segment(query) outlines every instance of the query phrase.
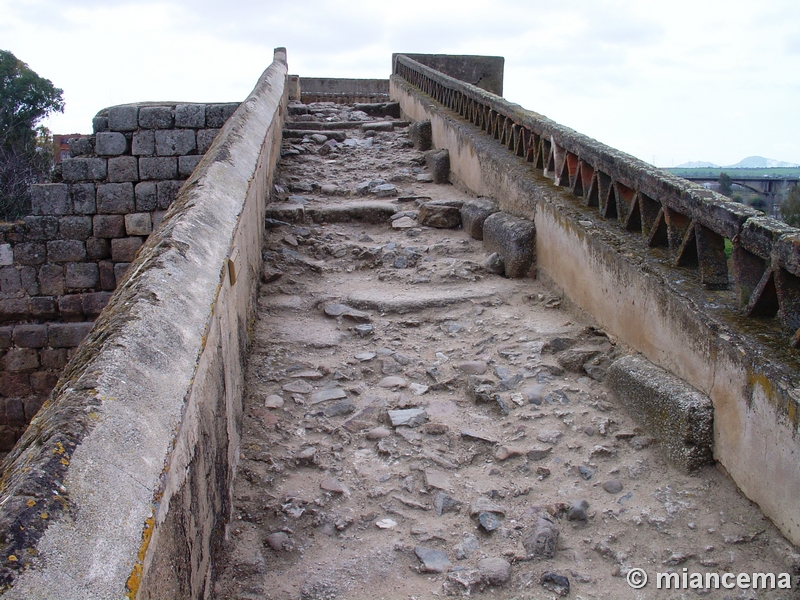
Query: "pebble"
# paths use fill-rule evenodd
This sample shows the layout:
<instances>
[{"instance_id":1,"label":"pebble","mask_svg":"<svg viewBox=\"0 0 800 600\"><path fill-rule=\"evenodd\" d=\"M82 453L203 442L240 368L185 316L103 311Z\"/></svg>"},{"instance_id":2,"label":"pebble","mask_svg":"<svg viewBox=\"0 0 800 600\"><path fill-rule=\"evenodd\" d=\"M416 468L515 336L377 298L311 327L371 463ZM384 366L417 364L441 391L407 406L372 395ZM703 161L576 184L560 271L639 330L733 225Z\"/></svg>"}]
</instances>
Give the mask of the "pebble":
<instances>
[{"instance_id":1,"label":"pebble","mask_svg":"<svg viewBox=\"0 0 800 600\"><path fill-rule=\"evenodd\" d=\"M486 362L482 361L469 361L459 365L459 369L463 372L467 374L481 375L487 372L488 367Z\"/></svg>"},{"instance_id":2,"label":"pebble","mask_svg":"<svg viewBox=\"0 0 800 600\"><path fill-rule=\"evenodd\" d=\"M595 432L595 429L591 426L587 426L584 430L585 435L589 436L590 437L594 436Z\"/></svg>"},{"instance_id":3,"label":"pebble","mask_svg":"<svg viewBox=\"0 0 800 600\"><path fill-rule=\"evenodd\" d=\"M563 432L558 430L545 430L537 433L537 439L544 443L553 445L557 444L560 439L563 435Z\"/></svg>"},{"instance_id":4,"label":"pebble","mask_svg":"<svg viewBox=\"0 0 800 600\"><path fill-rule=\"evenodd\" d=\"M387 428L383 427L377 427L372 429L366 434L366 438L373 441L383 439L390 436L391 432Z\"/></svg>"},{"instance_id":5,"label":"pebble","mask_svg":"<svg viewBox=\"0 0 800 600\"><path fill-rule=\"evenodd\" d=\"M449 431L449 427L447 425L439 423L428 423L423 426L423 432L428 435L432 435L436 436L445 434Z\"/></svg>"},{"instance_id":6,"label":"pebble","mask_svg":"<svg viewBox=\"0 0 800 600\"><path fill-rule=\"evenodd\" d=\"M407 387L407 382L404 378L397 376L388 376L381 379L378 383L378 387L385 388L403 388Z\"/></svg>"},{"instance_id":7,"label":"pebble","mask_svg":"<svg viewBox=\"0 0 800 600\"><path fill-rule=\"evenodd\" d=\"M349 495L347 487L343 484L337 480L333 478L325 478L320 484L320 488L324 490L329 492L342 494Z\"/></svg>"},{"instance_id":8,"label":"pebble","mask_svg":"<svg viewBox=\"0 0 800 600\"><path fill-rule=\"evenodd\" d=\"M511 576L511 564L506 560L502 558L486 558L478 562L477 566L482 580L490 586L499 586L503 585L509 581Z\"/></svg>"},{"instance_id":9,"label":"pebble","mask_svg":"<svg viewBox=\"0 0 800 600\"><path fill-rule=\"evenodd\" d=\"M429 386L421 384L414 383L410 383L408 387L415 395L420 396L425 394L429 390Z\"/></svg>"},{"instance_id":10,"label":"pebble","mask_svg":"<svg viewBox=\"0 0 800 600\"><path fill-rule=\"evenodd\" d=\"M514 447L498 446L494 453L494 458L500 461L504 461L512 458L522 456L526 452L519 448Z\"/></svg>"},{"instance_id":11,"label":"pebble","mask_svg":"<svg viewBox=\"0 0 800 600\"><path fill-rule=\"evenodd\" d=\"M569 581L567 577L548 571L543 573L540 579L540 585L562 597L569 595L570 589Z\"/></svg>"},{"instance_id":12,"label":"pebble","mask_svg":"<svg viewBox=\"0 0 800 600\"><path fill-rule=\"evenodd\" d=\"M442 551L429 548L422 546L417 546L414 551L419 560L422 562L422 571L429 573L443 573L449 571L453 566L447 557L446 553Z\"/></svg>"},{"instance_id":13,"label":"pebble","mask_svg":"<svg viewBox=\"0 0 800 600\"><path fill-rule=\"evenodd\" d=\"M325 143L328 139L326 135L322 134L311 134L313 135L309 136L311 140L313 140L316 144L320 145Z\"/></svg>"},{"instance_id":14,"label":"pebble","mask_svg":"<svg viewBox=\"0 0 800 600\"><path fill-rule=\"evenodd\" d=\"M458 512L462 505L462 503L444 492L438 492L434 499L434 508L437 516L441 516L444 512Z\"/></svg>"},{"instance_id":15,"label":"pebble","mask_svg":"<svg viewBox=\"0 0 800 600\"><path fill-rule=\"evenodd\" d=\"M385 518L387 519L382 519L375 522L376 527L380 529L393 529L399 524L391 518Z\"/></svg>"},{"instance_id":16,"label":"pebble","mask_svg":"<svg viewBox=\"0 0 800 600\"><path fill-rule=\"evenodd\" d=\"M529 460L536 461L541 460L547 457L552 451L552 447L531 447L526 453L526 455Z\"/></svg>"},{"instance_id":17,"label":"pebble","mask_svg":"<svg viewBox=\"0 0 800 600\"><path fill-rule=\"evenodd\" d=\"M409 229L415 227L417 224L415 220L410 217L402 217L392 222L392 228L397 229Z\"/></svg>"},{"instance_id":18,"label":"pebble","mask_svg":"<svg viewBox=\"0 0 800 600\"><path fill-rule=\"evenodd\" d=\"M601 445L595 445L592 449L590 453L590 457L608 457L612 456L616 454L615 450L607 446Z\"/></svg>"},{"instance_id":19,"label":"pebble","mask_svg":"<svg viewBox=\"0 0 800 600\"><path fill-rule=\"evenodd\" d=\"M323 375L320 371L311 369L299 371L290 375L291 378L298 378L316 380L322 379Z\"/></svg>"},{"instance_id":20,"label":"pebble","mask_svg":"<svg viewBox=\"0 0 800 600\"><path fill-rule=\"evenodd\" d=\"M502 522L495 512L483 512L478 515L478 523L485 531L490 532L497 530L502 526Z\"/></svg>"},{"instance_id":21,"label":"pebble","mask_svg":"<svg viewBox=\"0 0 800 600\"><path fill-rule=\"evenodd\" d=\"M265 407L270 408L282 408L284 405L284 401L282 397L273 394L268 396L265 400Z\"/></svg>"},{"instance_id":22,"label":"pebble","mask_svg":"<svg viewBox=\"0 0 800 600\"><path fill-rule=\"evenodd\" d=\"M349 399L344 399L325 408L324 413L327 417L335 417L348 415L356 411L356 405Z\"/></svg>"},{"instance_id":23,"label":"pebble","mask_svg":"<svg viewBox=\"0 0 800 600\"><path fill-rule=\"evenodd\" d=\"M487 272L498 275L504 274L504 262L498 253L493 253L488 256L483 265Z\"/></svg>"},{"instance_id":24,"label":"pebble","mask_svg":"<svg viewBox=\"0 0 800 600\"><path fill-rule=\"evenodd\" d=\"M505 516L505 510L500 506L485 496L481 496L474 500L470 506L470 516L473 517L481 513L488 512L496 513Z\"/></svg>"},{"instance_id":25,"label":"pebble","mask_svg":"<svg viewBox=\"0 0 800 600\"><path fill-rule=\"evenodd\" d=\"M283 532L277 532L267 535L265 539L270 548L277 552L290 551L292 550L292 544L288 535Z\"/></svg>"},{"instance_id":26,"label":"pebble","mask_svg":"<svg viewBox=\"0 0 800 600\"><path fill-rule=\"evenodd\" d=\"M302 461L309 461L313 460L316 455L316 448L312 447L304 448L299 454L298 452L297 458Z\"/></svg>"},{"instance_id":27,"label":"pebble","mask_svg":"<svg viewBox=\"0 0 800 600\"><path fill-rule=\"evenodd\" d=\"M522 393L529 403L536 405L541 405L544 398L545 392L545 386L541 384L537 384L523 388Z\"/></svg>"},{"instance_id":28,"label":"pebble","mask_svg":"<svg viewBox=\"0 0 800 600\"><path fill-rule=\"evenodd\" d=\"M464 560L468 558L478 550L480 549L480 541L474 534L468 533L463 536L463 537L461 542L454 547L454 555L457 560Z\"/></svg>"},{"instance_id":29,"label":"pebble","mask_svg":"<svg viewBox=\"0 0 800 600\"><path fill-rule=\"evenodd\" d=\"M355 331L357 332L359 336L364 337L368 335L373 332L374 328L371 324L360 324L355 327Z\"/></svg>"},{"instance_id":30,"label":"pebble","mask_svg":"<svg viewBox=\"0 0 800 600\"><path fill-rule=\"evenodd\" d=\"M448 476L444 472L433 469L425 469L425 480L427 488L433 488L441 490L450 490L453 486Z\"/></svg>"},{"instance_id":31,"label":"pebble","mask_svg":"<svg viewBox=\"0 0 800 600\"><path fill-rule=\"evenodd\" d=\"M337 185L331 184L325 184L321 186L320 190L323 194L330 195L334 195L338 193L339 189Z\"/></svg>"},{"instance_id":32,"label":"pebble","mask_svg":"<svg viewBox=\"0 0 800 600\"><path fill-rule=\"evenodd\" d=\"M374 187L371 189L372 193L376 194L377 197L385 197L396 196L398 192L397 188L393 184L385 183Z\"/></svg>"},{"instance_id":33,"label":"pebble","mask_svg":"<svg viewBox=\"0 0 800 600\"><path fill-rule=\"evenodd\" d=\"M595 474L595 470L585 466L581 465L578 469L581 476L584 480L589 480Z\"/></svg>"},{"instance_id":34,"label":"pebble","mask_svg":"<svg viewBox=\"0 0 800 600\"><path fill-rule=\"evenodd\" d=\"M315 388L309 383L305 381L301 380L297 380L283 386L282 387L283 390L288 392L306 394L311 393Z\"/></svg>"},{"instance_id":35,"label":"pebble","mask_svg":"<svg viewBox=\"0 0 800 600\"><path fill-rule=\"evenodd\" d=\"M622 491L624 485L617 479L611 479L606 481L602 485L603 489L607 492L611 494L616 494Z\"/></svg>"},{"instance_id":36,"label":"pebble","mask_svg":"<svg viewBox=\"0 0 800 600\"><path fill-rule=\"evenodd\" d=\"M528 556L535 558L552 558L555 554L559 535L559 531L553 522L546 518L540 516L537 522L536 529L528 532L523 538L522 542Z\"/></svg>"},{"instance_id":37,"label":"pebble","mask_svg":"<svg viewBox=\"0 0 800 600\"><path fill-rule=\"evenodd\" d=\"M573 521L587 521L588 519L587 509L589 508L589 503L585 500L581 499L572 503L567 512L567 519Z\"/></svg>"}]
</instances>

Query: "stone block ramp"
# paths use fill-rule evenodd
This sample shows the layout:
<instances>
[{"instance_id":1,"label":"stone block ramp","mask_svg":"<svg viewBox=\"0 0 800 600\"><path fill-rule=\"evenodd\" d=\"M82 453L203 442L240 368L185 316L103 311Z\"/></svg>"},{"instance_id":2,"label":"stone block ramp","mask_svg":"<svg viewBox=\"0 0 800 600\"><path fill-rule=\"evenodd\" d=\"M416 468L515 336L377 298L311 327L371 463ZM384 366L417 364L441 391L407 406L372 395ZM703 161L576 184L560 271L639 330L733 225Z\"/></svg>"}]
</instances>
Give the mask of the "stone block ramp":
<instances>
[{"instance_id":1,"label":"stone block ramp","mask_svg":"<svg viewBox=\"0 0 800 600\"><path fill-rule=\"evenodd\" d=\"M691 476L669 464L658 440L633 420L603 382L610 363L631 353L581 315L566 310L556 293L532 279L509 279L489 272L487 247L463 230L428 227L417 222L421 203L472 199L452 185L430 183L423 153L413 149L405 126L390 130L347 129L345 141L322 145L309 137L286 138L263 249L264 265L246 377L241 450L229 538L216 559L213 597L220 599L350 599L460 597L490 590L502 598L550 597L568 585L570 598L633 598L624 576L634 566L648 571L787 572L793 559L790 545L721 471L707 465ZM342 219L352 206L374 202L379 196L396 210L382 219ZM360 117L352 105L310 104L301 114L342 121ZM278 219L282 209L298 213L296 223ZM764 597L793 597L774 590Z\"/></svg>"}]
</instances>

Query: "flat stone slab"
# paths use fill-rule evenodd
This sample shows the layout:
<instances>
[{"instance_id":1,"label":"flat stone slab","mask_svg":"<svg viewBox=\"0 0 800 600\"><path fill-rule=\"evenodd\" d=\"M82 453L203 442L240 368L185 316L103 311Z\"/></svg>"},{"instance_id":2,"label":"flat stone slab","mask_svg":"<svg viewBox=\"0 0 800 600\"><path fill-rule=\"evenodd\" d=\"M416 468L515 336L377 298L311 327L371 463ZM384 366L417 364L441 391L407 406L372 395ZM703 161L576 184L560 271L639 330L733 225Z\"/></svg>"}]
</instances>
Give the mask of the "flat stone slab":
<instances>
[{"instance_id":1,"label":"flat stone slab","mask_svg":"<svg viewBox=\"0 0 800 600\"><path fill-rule=\"evenodd\" d=\"M416 555L422 563L422 571L430 573L441 573L449 571L453 565L449 560L445 552L421 546L416 546L415 551Z\"/></svg>"},{"instance_id":2,"label":"flat stone slab","mask_svg":"<svg viewBox=\"0 0 800 600\"><path fill-rule=\"evenodd\" d=\"M334 303L336 304L325 304L324 311L327 316L348 318L358 322L366 322L370 320L370 314L361 311L344 304Z\"/></svg>"},{"instance_id":3,"label":"flat stone slab","mask_svg":"<svg viewBox=\"0 0 800 600\"><path fill-rule=\"evenodd\" d=\"M687 471L692 471L711 462L713 458L713 404L709 398L679 378L656 366L641 356L628 356L615 361L609 368L606 382L630 413L651 434L658 439L670 462Z\"/></svg>"},{"instance_id":4,"label":"flat stone slab","mask_svg":"<svg viewBox=\"0 0 800 600\"><path fill-rule=\"evenodd\" d=\"M324 402L336 399L346 398L348 394L341 388L337 387L332 389L327 389L321 390L312 394L310 400L311 405L315 405Z\"/></svg>"},{"instance_id":5,"label":"flat stone slab","mask_svg":"<svg viewBox=\"0 0 800 600\"><path fill-rule=\"evenodd\" d=\"M424 409L414 408L413 409L393 410L388 411L388 413L392 426L413 426L423 424L427 419L427 415Z\"/></svg>"}]
</instances>

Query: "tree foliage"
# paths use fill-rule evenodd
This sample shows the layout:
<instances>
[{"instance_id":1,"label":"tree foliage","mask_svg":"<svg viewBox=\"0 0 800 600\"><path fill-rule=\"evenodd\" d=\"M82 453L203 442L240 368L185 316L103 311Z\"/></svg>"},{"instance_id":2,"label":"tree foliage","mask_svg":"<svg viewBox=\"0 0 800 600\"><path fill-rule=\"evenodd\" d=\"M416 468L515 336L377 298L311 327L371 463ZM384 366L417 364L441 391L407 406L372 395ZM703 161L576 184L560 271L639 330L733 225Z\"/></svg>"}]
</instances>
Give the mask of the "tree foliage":
<instances>
[{"instance_id":1,"label":"tree foliage","mask_svg":"<svg viewBox=\"0 0 800 600\"><path fill-rule=\"evenodd\" d=\"M720 193L728 197L731 197L732 191L732 181L731 177L726 174L728 173L722 172L719 176L719 189Z\"/></svg>"},{"instance_id":2,"label":"tree foliage","mask_svg":"<svg viewBox=\"0 0 800 600\"><path fill-rule=\"evenodd\" d=\"M800 227L800 185L796 185L789 193L787 197L780 206L780 213L783 220L788 224L794 227Z\"/></svg>"},{"instance_id":3,"label":"tree foliage","mask_svg":"<svg viewBox=\"0 0 800 600\"><path fill-rule=\"evenodd\" d=\"M49 144L49 130L36 124L53 112L64 112L63 91L53 85L51 81L41 77L9 51L0 50L0 219L9 220L20 217L26 213L30 205L29 188L31 184L46 180L52 166L52 151Z\"/></svg>"}]
</instances>

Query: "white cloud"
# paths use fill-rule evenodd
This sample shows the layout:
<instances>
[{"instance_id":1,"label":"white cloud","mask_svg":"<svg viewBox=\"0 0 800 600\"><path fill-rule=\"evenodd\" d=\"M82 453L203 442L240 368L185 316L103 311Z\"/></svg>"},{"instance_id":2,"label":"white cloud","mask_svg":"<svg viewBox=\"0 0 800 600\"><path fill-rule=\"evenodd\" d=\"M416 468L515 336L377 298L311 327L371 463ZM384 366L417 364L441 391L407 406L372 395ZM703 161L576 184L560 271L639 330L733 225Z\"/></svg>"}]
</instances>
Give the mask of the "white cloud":
<instances>
[{"instance_id":1,"label":"white cloud","mask_svg":"<svg viewBox=\"0 0 800 600\"><path fill-rule=\"evenodd\" d=\"M629 0L519 1L450 1L408 0L400 5L381 5L363 0L309 0L298 5L275 1L157 0L74 0L66 4L51 0L0 0L0 44L64 90L68 111L51 119L53 130L87 131L97 110L115 103L145 100L225 101L243 99L271 59L274 46L287 46L291 72L309 76L352 77L388 77L392 51L505 55L505 92L511 100L618 148L663 165L701 159L726 165L752 153L800 163L796 73L800 70L800 5L794 0L775 0L759 4L742 0L673 0L668 3Z\"/></svg>"}]
</instances>

